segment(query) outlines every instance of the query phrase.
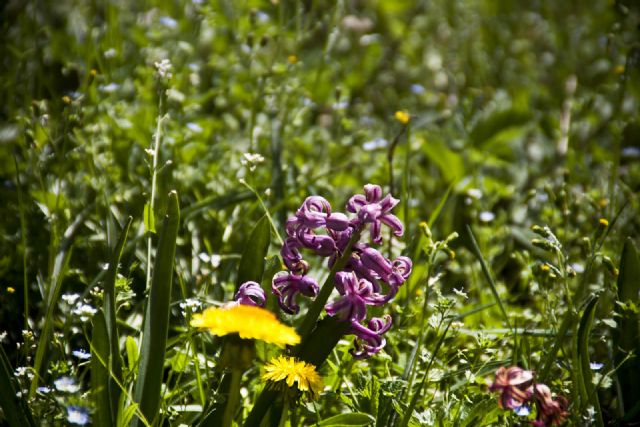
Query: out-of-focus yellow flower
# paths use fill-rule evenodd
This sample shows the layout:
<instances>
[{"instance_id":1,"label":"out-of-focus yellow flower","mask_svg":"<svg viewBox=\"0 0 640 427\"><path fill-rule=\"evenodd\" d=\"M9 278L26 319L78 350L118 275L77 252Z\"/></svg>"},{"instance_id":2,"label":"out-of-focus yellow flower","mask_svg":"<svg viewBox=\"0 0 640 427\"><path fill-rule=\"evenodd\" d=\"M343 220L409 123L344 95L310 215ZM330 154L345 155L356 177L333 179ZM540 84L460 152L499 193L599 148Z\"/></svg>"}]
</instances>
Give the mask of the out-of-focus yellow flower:
<instances>
[{"instance_id":1,"label":"out-of-focus yellow flower","mask_svg":"<svg viewBox=\"0 0 640 427\"><path fill-rule=\"evenodd\" d=\"M608 227L609 223L607 219L603 218L600 218L599 220L599 224L604 227Z\"/></svg>"},{"instance_id":2,"label":"out-of-focus yellow flower","mask_svg":"<svg viewBox=\"0 0 640 427\"><path fill-rule=\"evenodd\" d=\"M66 104L70 104L71 103L71 99L70 97L65 95L65 96L62 97L62 101Z\"/></svg>"},{"instance_id":3,"label":"out-of-focus yellow flower","mask_svg":"<svg viewBox=\"0 0 640 427\"><path fill-rule=\"evenodd\" d=\"M12 287L7 287L7 291L10 295L11 294L15 293L15 289Z\"/></svg>"},{"instance_id":4,"label":"out-of-focus yellow flower","mask_svg":"<svg viewBox=\"0 0 640 427\"><path fill-rule=\"evenodd\" d=\"M292 54L287 57L287 61L291 64L296 64L298 61L298 57L296 55Z\"/></svg>"},{"instance_id":5,"label":"out-of-focus yellow flower","mask_svg":"<svg viewBox=\"0 0 640 427\"><path fill-rule=\"evenodd\" d=\"M191 322L191 326L208 330L213 335L222 336L237 333L242 339L257 339L280 346L298 344L301 338L294 329L279 322L273 313L260 307L245 305L233 305L235 306L217 308L212 307L199 314L195 314Z\"/></svg>"},{"instance_id":6,"label":"out-of-focus yellow flower","mask_svg":"<svg viewBox=\"0 0 640 427\"><path fill-rule=\"evenodd\" d=\"M624 73L625 71L625 66L623 65L617 65L614 69L614 73L619 75Z\"/></svg>"},{"instance_id":7,"label":"out-of-focus yellow flower","mask_svg":"<svg viewBox=\"0 0 640 427\"><path fill-rule=\"evenodd\" d=\"M411 118L408 112L401 110L397 111L396 111L394 116L397 121L405 125L408 124Z\"/></svg>"},{"instance_id":8,"label":"out-of-focus yellow flower","mask_svg":"<svg viewBox=\"0 0 640 427\"><path fill-rule=\"evenodd\" d=\"M295 382L298 389L303 392L308 392L313 398L317 397L323 388L323 384L322 379L316 370L314 365L299 361L292 357L278 356L270 361L265 367L265 372L262 376L262 379L275 382L285 381L288 387L293 387Z\"/></svg>"},{"instance_id":9,"label":"out-of-focus yellow flower","mask_svg":"<svg viewBox=\"0 0 640 427\"><path fill-rule=\"evenodd\" d=\"M542 264L540 268L542 269L540 270L546 271L550 271L550 266L547 264Z\"/></svg>"}]
</instances>

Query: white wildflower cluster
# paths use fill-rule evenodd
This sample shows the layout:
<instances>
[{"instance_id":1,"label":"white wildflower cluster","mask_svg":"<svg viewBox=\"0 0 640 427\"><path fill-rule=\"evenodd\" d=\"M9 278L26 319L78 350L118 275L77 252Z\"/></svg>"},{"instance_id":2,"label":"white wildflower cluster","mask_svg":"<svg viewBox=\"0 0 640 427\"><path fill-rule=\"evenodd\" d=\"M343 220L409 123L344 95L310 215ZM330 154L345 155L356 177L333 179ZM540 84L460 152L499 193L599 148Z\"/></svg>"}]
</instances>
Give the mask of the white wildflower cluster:
<instances>
[{"instance_id":1,"label":"white wildflower cluster","mask_svg":"<svg viewBox=\"0 0 640 427\"><path fill-rule=\"evenodd\" d=\"M244 166L248 166L250 171L254 171L257 165L261 163L265 160L263 156L259 154L255 153L244 153L241 159L241 164Z\"/></svg>"},{"instance_id":2,"label":"white wildflower cluster","mask_svg":"<svg viewBox=\"0 0 640 427\"><path fill-rule=\"evenodd\" d=\"M22 367L17 367L14 372L15 377L24 377L30 380L32 379L34 375L32 371L29 367L21 366Z\"/></svg>"},{"instance_id":3,"label":"white wildflower cluster","mask_svg":"<svg viewBox=\"0 0 640 427\"><path fill-rule=\"evenodd\" d=\"M185 316L187 315L187 312L192 313L200 310L202 306L202 303L198 300L194 298L189 298L179 303L179 306L181 310L182 315Z\"/></svg>"},{"instance_id":4,"label":"white wildflower cluster","mask_svg":"<svg viewBox=\"0 0 640 427\"><path fill-rule=\"evenodd\" d=\"M85 322L92 318L97 311L97 309L90 305L83 302L78 302L72 310L71 313L74 315L79 316L81 321Z\"/></svg>"},{"instance_id":5,"label":"white wildflower cluster","mask_svg":"<svg viewBox=\"0 0 640 427\"><path fill-rule=\"evenodd\" d=\"M156 69L157 74L161 79L170 80L172 77L172 65L169 59L163 59L163 60L155 62L154 65Z\"/></svg>"}]
</instances>

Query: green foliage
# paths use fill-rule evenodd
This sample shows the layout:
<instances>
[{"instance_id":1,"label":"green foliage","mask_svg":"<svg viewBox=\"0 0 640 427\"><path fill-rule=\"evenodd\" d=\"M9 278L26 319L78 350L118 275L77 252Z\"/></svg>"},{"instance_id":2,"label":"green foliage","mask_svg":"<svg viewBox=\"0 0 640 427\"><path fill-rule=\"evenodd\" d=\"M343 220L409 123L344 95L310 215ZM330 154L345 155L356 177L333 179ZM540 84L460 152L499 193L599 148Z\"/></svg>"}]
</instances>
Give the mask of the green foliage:
<instances>
[{"instance_id":1,"label":"green foliage","mask_svg":"<svg viewBox=\"0 0 640 427\"><path fill-rule=\"evenodd\" d=\"M518 365L536 372L536 379L570 401L568 425L634 423L640 419L639 281L640 177L640 51L636 41L640 10L632 1L591 2L427 1L207 1L87 2L63 0L54 3L10 1L0 7L0 146L0 406L0 425L70 424L69 408L83 408L93 424L126 426L141 422L158 425L219 423L229 398L230 374L220 365L222 340L191 328L193 313L230 302L239 285L251 279L269 293L273 276L283 269L280 250L287 220L308 195L325 196L337 212L366 183L378 183L401 201L394 211L405 225L405 235L382 249L386 257L410 256L414 271L390 304L372 314L393 314L384 351L365 361L353 360L351 338L335 319L323 317L323 306L336 296L324 259L310 260L310 272L324 286L315 303L299 296L300 316L283 315L272 295L267 295L267 308L306 337L301 346L286 351L317 365L326 387L314 403L296 393L286 402L260 378L265 364L283 350L256 342L252 367L241 375L237 409L227 416L240 425L258 418L253 408L265 409L265 424L415 426L521 425L528 419L499 408L488 387L498 366ZM397 121L395 111L408 111L409 123Z\"/></svg>"}]
</instances>

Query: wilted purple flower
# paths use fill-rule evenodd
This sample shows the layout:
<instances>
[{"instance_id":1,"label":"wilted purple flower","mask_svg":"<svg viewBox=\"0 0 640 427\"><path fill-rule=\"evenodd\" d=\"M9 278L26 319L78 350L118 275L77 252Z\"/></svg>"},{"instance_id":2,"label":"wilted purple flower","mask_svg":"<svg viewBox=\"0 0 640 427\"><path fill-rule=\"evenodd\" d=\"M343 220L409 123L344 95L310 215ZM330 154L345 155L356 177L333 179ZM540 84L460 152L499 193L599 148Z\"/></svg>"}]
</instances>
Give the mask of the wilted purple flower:
<instances>
[{"instance_id":1,"label":"wilted purple flower","mask_svg":"<svg viewBox=\"0 0 640 427\"><path fill-rule=\"evenodd\" d=\"M383 223L390 227L396 236L401 236L403 233L403 226L399 219L389 212L399 203L399 200L394 198L389 194L382 198L382 191L380 186L371 184L366 184L364 188L365 195L356 195L350 198L347 204L347 209L349 212L356 213L361 224L371 224L370 234L374 243L380 244L382 241L381 228Z\"/></svg>"},{"instance_id":2,"label":"wilted purple flower","mask_svg":"<svg viewBox=\"0 0 640 427\"><path fill-rule=\"evenodd\" d=\"M499 404L501 408L512 409L518 408L530 399L533 393L533 372L514 366L509 368L501 367L496 371L496 378L489 388L492 391L500 391Z\"/></svg>"},{"instance_id":3,"label":"wilted purple flower","mask_svg":"<svg viewBox=\"0 0 640 427\"><path fill-rule=\"evenodd\" d=\"M272 283L272 291L278 298L278 302L283 311L289 314L295 314L299 312L299 307L295 301L295 296L299 293L308 297L314 297L318 294L319 286L315 280L307 276L302 276L283 271L284 274L280 274L275 276Z\"/></svg>"},{"instance_id":4,"label":"wilted purple flower","mask_svg":"<svg viewBox=\"0 0 640 427\"><path fill-rule=\"evenodd\" d=\"M346 321L359 322L366 318L366 305L379 305L385 300L380 296L374 293L373 285L367 279L360 279L352 272L337 272L335 279L335 286L341 296L338 300L325 306L325 310L330 316L334 316Z\"/></svg>"},{"instance_id":5,"label":"wilted purple flower","mask_svg":"<svg viewBox=\"0 0 640 427\"><path fill-rule=\"evenodd\" d=\"M239 288L235 295L235 299L239 304L256 306L263 307L265 306L266 297L264 291L258 282L249 281L242 284Z\"/></svg>"},{"instance_id":6,"label":"wilted purple flower","mask_svg":"<svg viewBox=\"0 0 640 427\"><path fill-rule=\"evenodd\" d=\"M353 322L351 325L351 333L357 336L354 344L355 348L352 353L355 358L367 358L379 352L385 345L386 341L382 336L382 334L389 330L392 324L392 318L388 315L386 315L382 318L372 318L368 324L368 328L359 323Z\"/></svg>"},{"instance_id":7,"label":"wilted purple flower","mask_svg":"<svg viewBox=\"0 0 640 427\"><path fill-rule=\"evenodd\" d=\"M544 384L536 384L534 388L533 396L536 402L537 408L537 415L536 420L530 422L531 424L539 427L543 426L558 425L562 424L568 415L566 410L568 403L566 399L562 396L558 396L556 400L553 399L550 388Z\"/></svg>"}]
</instances>

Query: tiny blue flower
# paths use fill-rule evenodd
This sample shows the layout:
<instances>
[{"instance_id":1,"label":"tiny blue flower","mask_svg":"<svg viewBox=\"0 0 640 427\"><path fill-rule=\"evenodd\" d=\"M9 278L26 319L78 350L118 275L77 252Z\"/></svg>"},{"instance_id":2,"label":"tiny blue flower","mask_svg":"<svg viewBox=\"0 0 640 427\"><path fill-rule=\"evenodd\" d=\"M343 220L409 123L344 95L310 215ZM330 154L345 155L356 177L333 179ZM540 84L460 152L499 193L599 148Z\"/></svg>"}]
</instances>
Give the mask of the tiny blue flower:
<instances>
[{"instance_id":1,"label":"tiny blue flower","mask_svg":"<svg viewBox=\"0 0 640 427\"><path fill-rule=\"evenodd\" d=\"M523 405L516 408L515 407L515 412L518 416L522 416L525 417L529 415L530 415L531 412L529 407L525 405Z\"/></svg>"},{"instance_id":2,"label":"tiny blue flower","mask_svg":"<svg viewBox=\"0 0 640 427\"><path fill-rule=\"evenodd\" d=\"M77 384L73 378L67 376L56 379L54 382L55 387L58 391L70 393L75 393L80 390L80 386Z\"/></svg>"},{"instance_id":3,"label":"tiny blue flower","mask_svg":"<svg viewBox=\"0 0 640 427\"><path fill-rule=\"evenodd\" d=\"M88 412L86 408L75 406L68 406L67 409L67 421L72 424L81 425L86 425L90 423L90 417Z\"/></svg>"},{"instance_id":4,"label":"tiny blue flower","mask_svg":"<svg viewBox=\"0 0 640 427\"><path fill-rule=\"evenodd\" d=\"M590 369L596 371L601 369L604 365L603 363L591 362L590 365Z\"/></svg>"}]
</instances>

